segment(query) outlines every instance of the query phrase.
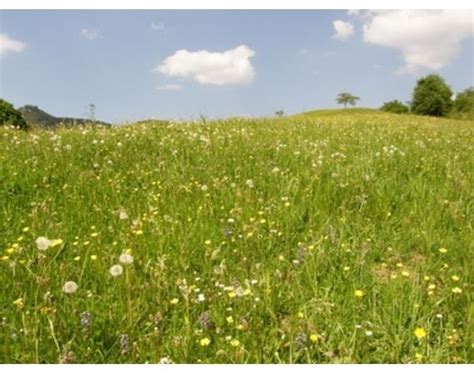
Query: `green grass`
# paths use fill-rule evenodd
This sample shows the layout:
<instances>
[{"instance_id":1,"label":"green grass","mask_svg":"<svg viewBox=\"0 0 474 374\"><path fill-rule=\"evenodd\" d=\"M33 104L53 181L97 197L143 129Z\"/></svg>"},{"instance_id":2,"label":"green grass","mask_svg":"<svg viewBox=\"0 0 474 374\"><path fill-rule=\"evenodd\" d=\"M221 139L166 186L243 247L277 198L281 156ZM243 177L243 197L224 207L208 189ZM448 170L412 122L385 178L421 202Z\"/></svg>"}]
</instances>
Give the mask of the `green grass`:
<instances>
[{"instance_id":1,"label":"green grass","mask_svg":"<svg viewBox=\"0 0 474 374\"><path fill-rule=\"evenodd\" d=\"M178 363L343 363L473 362L473 309L472 299L474 122L348 111L322 115L307 114L274 120L231 120L198 124L144 124L119 128L22 132L0 128L0 363L129 363L158 362L164 357ZM134 264L123 265L124 273L113 278L108 271L125 251L133 254ZM35 242L40 235L63 242L40 252ZM77 282L77 293L66 294L61 290L66 281ZM414 332L420 327L427 335L418 339Z\"/></svg>"}]
</instances>

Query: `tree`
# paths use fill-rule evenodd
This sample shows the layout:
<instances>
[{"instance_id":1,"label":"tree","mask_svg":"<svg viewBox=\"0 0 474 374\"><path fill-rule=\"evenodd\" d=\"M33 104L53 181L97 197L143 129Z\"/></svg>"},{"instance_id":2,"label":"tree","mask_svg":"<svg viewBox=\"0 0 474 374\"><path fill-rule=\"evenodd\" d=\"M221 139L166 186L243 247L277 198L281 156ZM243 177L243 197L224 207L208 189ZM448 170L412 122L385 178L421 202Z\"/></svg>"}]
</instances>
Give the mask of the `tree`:
<instances>
[{"instance_id":1,"label":"tree","mask_svg":"<svg viewBox=\"0 0 474 374\"><path fill-rule=\"evenodd\" d=\"M387 112L399 114L409 113L409 107L401 102L397 100L392 100L394 101L384 102L384 103L380 110Z\"/></svg>"},{"instance_id":2,"label":"tree","mask_svg":"<svg viewBox=\"0 0 474 374\"><path fill-rule=\"evenodd\" d=\"M27 129L29 127L19 111L14 108L12 104L0 98L0 126L13 126L17 128L23 129Z\"/></svg>"},{"instance_id":3,"label":"tree","mask_svg":"<svg viewBox=\"0 0 474 374\"><path fill-rule=\"evenodd\" d=\"M454 101L452 111L452 116L456 118L465 119L474 119L474 87L469 87L457 95Z\"/></svg>"},{"instance_id":4,"label":"tree","mask_svg":"<svg viewBox=\"0 0 474 374\"><path fill-rule=\"evenodd\" d=\"M345 92L338 94L336 101L340 104L343 104L345 109L347 106L347 104L349 104L353 106L355 105L357 100L360 100L360 98L349 93Z\"/></svg>"},{"instance_id":5,"label":"tree","mask_svg":"<svg viewBox=\"0 0 474 374\"><path fill-rule=\"evenodd\" d=\"M282 110L277 110L276 112L275 110L275 115L278 117L283 117L284 115L284 111Z\"/></svg>"},{"instance_id":6,"label":"tree","mask_svg":"<svg viewBox=\"0 0 474 374\"><path fill-rule=\"evenodd\" d=\"M432 74L418 80L412 96L411 111L416 114L435 116L439 117L448 115L452 106L452 100L451 98L453 94L449 86L447 85L442 77L436 74Z\"/></svg>"}]
</instances>

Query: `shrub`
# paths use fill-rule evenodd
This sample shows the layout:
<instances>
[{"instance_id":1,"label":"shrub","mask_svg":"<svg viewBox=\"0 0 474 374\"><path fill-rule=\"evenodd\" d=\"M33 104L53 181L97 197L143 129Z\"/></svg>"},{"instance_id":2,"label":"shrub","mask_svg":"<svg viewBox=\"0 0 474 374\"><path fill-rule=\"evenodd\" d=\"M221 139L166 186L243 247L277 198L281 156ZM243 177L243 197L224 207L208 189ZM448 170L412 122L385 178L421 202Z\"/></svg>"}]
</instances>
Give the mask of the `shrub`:
<instances>
[{"instance_id":1,"label":"shrub","mask_svg":"<svg viewBox=\"0 0 474 374\"><path fill-rule=\"evenodd\" d=\"M409 113L409 107L401 102L397 100L392 100L394 101L385 102L381 108L379 109L386 112L394 113L399 114Z\"/></svg>"},{"instance_id":2,"label":"shrub","mask_svg":"<svg viewBox=\"0 0 474 374\"><path fill-rule=\"evenodd\" d=\"M453 105L452 113L452 117L462 119L474 119L474 87L469 87L457 95Z\"/></svg>"},{"instance_id":3,"label":"shrub","mask_svg":"<svg viewBox=\"0 0 474 374\"><path fill-rule=\"evenodd\" d=\"M435 116L440 117L449 115L452 105L452 100L451 98L453 94L449 86L445 82L443 78L436 74L432 74L418 80L414 90L411 105L411 111L416 114Z\"/></svg>"},{"instance_id":4,"label":"shrub","mask_svg":"<svg viewBox=\"0 0 474 374\"><path fill-rule=\"evenodd\" d=\"M12 104L0 98L0 126L13 126L21 129L25 129L28 127L26 122L19 111L14 108Z\"/></svg>"}]
</instances>

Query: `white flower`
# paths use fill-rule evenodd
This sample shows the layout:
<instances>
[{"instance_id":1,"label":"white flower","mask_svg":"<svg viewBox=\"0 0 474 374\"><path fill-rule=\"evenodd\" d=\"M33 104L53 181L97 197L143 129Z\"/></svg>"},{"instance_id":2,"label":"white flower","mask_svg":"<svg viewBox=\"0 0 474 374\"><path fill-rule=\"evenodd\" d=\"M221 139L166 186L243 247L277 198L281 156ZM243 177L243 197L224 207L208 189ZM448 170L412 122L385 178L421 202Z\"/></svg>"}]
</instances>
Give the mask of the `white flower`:
<instances>
[{"instance_id":1,"label":"white flower","mask_svg":"<svg viewBox=\"0 0 474 374\"><path fill-rule=\"evenodd\" d=\"M134 259L133 256L127 253L120 254L119 261L124 264L129 264L133 263Z\"/></svg>"},{"instance_id":2,"label":"white flower","mask_svg":"<svg viewBox=\"0 0 474 374\"><path fill-rule=\"evenodd\" d=\"M164 357L160 359L159 363L162 364L174 364L174 363L171 359L167 357Z\"/></svg>"},{"instance_id":3,"label":"white flower","mask_svg":"<svg viewBox=\"0 0 474 374\"><path fill-rule=\"evenodd\" d=\"M119 213L119 219L122 220L127 220L129 217L127 213L123 210L122 209Z\"/></svg>"},{"instance_id":4,"label":"white flower","mask_svg":"<svg viewBox=\"0 0 474 374\"><path fill-rule=\"evenodd\" d=\"M73 281L67 281L64 285L62 289L63 292L69 294L75 293L77 291L78 287L78 285Z\"/></svg>"},{"instance_id":5,"label":"white flower","mask_svg":"<svg viewBox=\"0 0 474 374\"><path fill-rule=\"evenodd\" d=\"M366 336L369 337L373 335L373 332L369 330L368 329L365 333Z\"/></svg>"},{"instance_id":6,"label":"white flower","mask_svg":"<svg viewBox=\"0 0 474 374\"><path fill-rule=\"evenodd\" d=\"M49 239L45 237L39 237L36 239L36 243L38 250L44 251L48 249L51 243Z\"/></svg>"},{"instance_id":7,"label":"white flower","mask_svg":"<svg viewBox=\"0 0 474 374\"><path fill-rule=\"evenodd\" d=\"M251 188L255 187L254 186L254 184L253 180L249 179L246 181L246 185Z\"/></svg>"},{"instance_id":8,"label":"white flower","mask_svg":"<svg viewBox=\"0 0 474 374\"><path fill-rule=\"evenodd\" d=\"M123 272L123 267L120 265L114 265L109 269L109 273L113 276L116 277L122 274Z\"/></svg>"},{"instance_id":9,"label":"white flower","mask_svg":"<svg viewBox=\"0 0 474 374\"><path fill-rule=\"evenodd\" d=\"M199 293L197 300L198 298L198 302L204 302L205 300L205 295L201 293L200 295Z\"/></svg>"}]
</instances>

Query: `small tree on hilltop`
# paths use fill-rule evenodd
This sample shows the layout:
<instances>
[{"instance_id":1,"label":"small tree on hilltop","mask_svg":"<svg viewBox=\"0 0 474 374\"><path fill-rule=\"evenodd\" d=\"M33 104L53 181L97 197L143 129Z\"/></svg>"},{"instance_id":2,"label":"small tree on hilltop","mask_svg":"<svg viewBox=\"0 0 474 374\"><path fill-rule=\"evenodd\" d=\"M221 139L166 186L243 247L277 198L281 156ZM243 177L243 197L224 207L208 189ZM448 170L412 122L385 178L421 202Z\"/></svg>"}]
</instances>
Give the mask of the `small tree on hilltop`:
<instances>
[{"instance_id":1,"label":"small tree on hilltop","mask_svg":"<svg viewBox=\"0 0 474 374\"><path fill-rule=\"evenodd\" d=\"M474 87L469 87L457 95L453 103L452 116L456 118L465 119L474 119Z\"/></svg>"},{"instance_id":2,"label":"small tree on hilltop","mask_svg":"<svg viewBox=\"0 0 474 374\"><path fill-rule=\"evenodd\" d=\"M17 128L23 129L27 129L28 126L26 122L19 111L14 108L12 104L0 98L0 126L13 126Z\"/></svg>"},{"instance_id":3,"label":"small tree on hilltop","mask_svg":"<svg viewBox=\"0 0 474 374\"><path fill-rule=\"evenodd\" d=\"M411 109L413 113L417 114L441 117L442 116L447 116L452 108L452 97L453 93L442 77L436 74L432 74L418 80L413 93L411 104Z\"/></svg>"},{"instance_id":4,"label":"small tree on hilltop","mask_svg":"<svg viewBox=\"0 0 474 374\"><path fill-rule=\"evenodd\" d=\"M353 106L355 105L357 100L360 100L360 98L349 93L345 92L338 94L336 101L340 104L343 104L345 109L347 106L347 104L349 104Z\"/></svg>"}]
</instances>

